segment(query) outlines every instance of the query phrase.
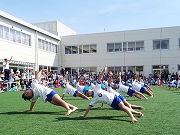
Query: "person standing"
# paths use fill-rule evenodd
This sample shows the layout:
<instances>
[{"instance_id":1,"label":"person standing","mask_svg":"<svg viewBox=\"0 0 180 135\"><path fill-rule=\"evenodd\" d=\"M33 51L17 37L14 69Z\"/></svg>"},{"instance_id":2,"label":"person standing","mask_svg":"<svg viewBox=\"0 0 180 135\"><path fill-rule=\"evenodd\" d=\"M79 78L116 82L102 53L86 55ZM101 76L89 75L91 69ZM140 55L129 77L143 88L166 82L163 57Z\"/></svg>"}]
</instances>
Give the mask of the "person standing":
<instances>
[{"instance_id":1,"label":"person standing","mask_svg":"<svg viewBox=\"0 0 180 135\"><path fill-rule=\"evenodd\" d=\"M9 68L9 63L10 63L12 59L12 55L11 58L9 60L6 58L4 59L3 64L4 76L4 80L9 80L10 69Z\"/></svg>"}]
</instances>

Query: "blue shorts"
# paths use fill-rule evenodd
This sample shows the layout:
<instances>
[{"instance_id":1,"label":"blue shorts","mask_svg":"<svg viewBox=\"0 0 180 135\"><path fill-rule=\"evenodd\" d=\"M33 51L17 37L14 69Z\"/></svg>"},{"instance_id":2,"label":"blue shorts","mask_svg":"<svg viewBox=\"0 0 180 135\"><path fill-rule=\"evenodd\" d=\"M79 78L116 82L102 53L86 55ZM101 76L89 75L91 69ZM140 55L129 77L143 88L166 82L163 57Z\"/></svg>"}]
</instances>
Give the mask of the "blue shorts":
<instances>
[{"instance_id":1,"label":"blue shorts","mask_svg":"<svg viewBox=\"0 0 180 135\"><path fill-rule=\"evenodd\" d=\"M127 94L132 97L133 95L134 92L135 94L135 90L133 88L129 88Z\"/></svg>"},{"instance_id":2,"label":"blue shorts","mask_svg":"<svg viewBox=\"0 0 180 135\"><path fill-rule=\"evenodd\" d=\"M145 87L141 87L140 92L143 93L144 93L144 92L146 88Z\"/></svg>"},{"instance_id":3,"label":"blue shorts","mask_svg":"<svg viewBox=\"0 0 180 135\"><path fill-rule=\"evenodd\" d=\"M123 102L124 100L125 99L123 95L119 94L118 98L119 97Z\"/></svg>"},{"instance_id":4,"label":"blue shorts","mask_svg":"<svg viewBox=\"0 0 180 135\"><path fill-rule=\"evenodd\" d=\"M78 92L78 90L76 90L73 95L75 98L76 96L76 95Z\"/></svg>"},{"instance_id":5,"label":"blue shorts","mask_svg":"<svg viewBox=\"0 0 180 135\"><path fill-rule=\"evenodd\" d=\"M146 84L143 85L146 87L148 87L148 85Z\"/></svg>"},{"instance_id":6,"label":"blue shorts","mask_svg":"<svg viewBox=\"0 0 180 135\"><path fill-rule=\"evenodd\" d=\"M120 110L120 106L119 108L118 104L123 101L119 98L119 97L115 95L114 99L111 105L111 107L115 109L116 110Z\"/></svg>"},{"instance_id":7,"label":"blue shorts","mask_svg":"<svg viewBox=\"0 0 180 135\"><path fill-rule=\"evenodd\" d=\"M54 91L51 91L47 96L46 100L50 102L51 104L52 98L55 94L58 94Z\"/></svg>"}]
</instances>

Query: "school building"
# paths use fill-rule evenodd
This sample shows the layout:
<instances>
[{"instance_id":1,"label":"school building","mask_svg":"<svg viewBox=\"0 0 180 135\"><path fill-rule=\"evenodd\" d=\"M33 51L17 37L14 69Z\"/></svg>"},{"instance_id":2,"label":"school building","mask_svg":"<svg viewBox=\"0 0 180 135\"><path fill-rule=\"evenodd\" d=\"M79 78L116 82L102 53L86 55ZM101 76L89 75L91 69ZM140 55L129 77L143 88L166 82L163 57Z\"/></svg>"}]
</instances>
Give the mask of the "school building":
<instances>
[{"instance_id":1,"label":"school building","mask_svg":"<svg viewBox=\"0 0 180 135\"><path fill-rule=\"evenodd\" d=\"M163 72L172 73L180 72L180 26L156 28L135 30L108 32L88 34L82 34L78 35L75 31L58 21L54 21L31 24L8 14L0 10L0 46L1 50L0 57L0 69L2 72L2 62L4 58L9 59L12 55L13 57L10 67L15 70L24 70L24 68L33 68L35 71L44 68L58 72L63 68L73 74L81 72L82 68L86 73L99 73L106 63L108 65L108 69L116 73L120 71L125 72L131 71L144 76L148 77L150 73L154 74L155 73L159 74Z\"/></svg>"}]
</instances>

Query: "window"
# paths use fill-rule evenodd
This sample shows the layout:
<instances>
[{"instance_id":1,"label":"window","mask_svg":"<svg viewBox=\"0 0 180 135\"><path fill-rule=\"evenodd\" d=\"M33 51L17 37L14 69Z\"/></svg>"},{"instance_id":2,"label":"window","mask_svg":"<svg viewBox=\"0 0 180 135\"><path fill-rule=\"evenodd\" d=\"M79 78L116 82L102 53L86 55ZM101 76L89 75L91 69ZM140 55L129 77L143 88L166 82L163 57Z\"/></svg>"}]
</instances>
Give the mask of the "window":
<instances>
[{"instance_id":1,"label":"window","mask_svg":"<svg viewBox=\"0 0 180 135\"><path fill-rule=\"evenodd\" d=\"M78 46L72 46L72 54L78 54Z\"/></svg>"},{"instance_id":2,"label":"window","mask_svg":"<svg viewBox=\"0 0 180 135\"><path fill-rule=\"evenodd\" d=\"M26 35L26 45L31 46L31 36L30 35Z\"/></svg>"},{"instance_id":3,"label":"window","mask_svg":"<svg viewBox=\"0 0 180 135\"><path fill-rule=\"evenodd\" d=\"M41 41L43 40L39 39L38 40L38 48L41 49L42 49L42 46Z\"/></svg>"},{"instance_id":4,"label":"window","mask_svg":"<svg viewBox=\"0 0 180 135\"><path fill-rule=\"evenodd\" d=\"M65 46L65 54L71 54L71 46Z\"/></svg>"},{"instance_id":5,"label":"window","mask_svg":"<svg viewBox=\"0 0 180 135\"><path fill-rule=\"evenodd\" d=\"M3 27L4 26L0 25L0 39L3 39Z\"/></svg>"},{"instance_id":6,"label":"window","mask_svg":"<svg viewBox=\"0 0 180 135\"><path fill-rule=\"evenodd\" d=\"M114 43L108 43L107 46L107 52L114 52Z\"/></svg>"},{"instance_id":7,"label":"window","mask_svg":"<svg viewBox=\"0 0 180 135\"><path fill-rule=\"evenodd\" d=\"M138 41L140 42L136 42L136 51L143 51L144 49L144 41Z\"/></svg>"},{"instance_id":8,"label":"window","mask_svg":"<svg viewBox=\"0 0 180 135\"><path fill-rule=\"evenodd\" d=\"M89 45L83 45L83 53L89 53Z\"/></svg>"},{"instance_id":9,"label":"window","mask_svg":"<svg viewBox=\"0 0 180 135\"><path fill-rule=\"evenodd\" d=\"M122 43L115 43L115 52L117 52L122 51Z\"/></svg>"},{"instance_id":10,"label":"window","mask_svg":"<svg viewBox=\"0 0 180 135\"><path fill-rule=\"evenodd\" d=\"M58 49L57 51L58 48L57 47L59 46L55 45L54 52L55 53L57 53Z\"/></svg>"},{"instance_id":11,"label":"window","mask_svg":"<svg viewBox=\"0 0 180 135\"><path fill-rule=\"evenodd\" d=\"M164 39L160 40L153 40L153 50L164 49L169 49L169 39Z\"/></svg>"},{"instance_id":12,"label":"window","mask_svg":"<svg viewBox=\"0 0 180 135\"><path fill-rule=\"evenodd\" d=\"M82 54L82 45L79 45L79 54Z\"/></svg>"},{"instance_id":13,"label":"window","mask_svg":"<svg viewBox=\"0 0 180 135\"><path fill-rule=\"evenodd\" d=\"M11 29L10 30L10 41L16 42L15 41L15 30Z\"/></svg>"},{"instance_id":14,"label":"window","mask_svg":"<svg viewBox=\"0 0 180 135\"><path fill-rule=\"evenodd\" d=\"M49 42L45 41L45 50L48 51L48 43Z\"/></svg>"},{"instance_id":15,"label":"window","mask_svg":"<svg viewBox=\"0 0 180 135\"><path fill-rule=\"evenodd\" d=\"M96 51L96 46L97 45L94 44L90 45L90 53L96 53L97 49Z\"/></svg>"},{"instance_id":16,"label":"window","mask_svg":"<svg viewBox=\"0 0 180 135\"><path fill-rule=\"evenodd\" d=\"M128 42L128 51L135 51L135 42Z\"/></svg>"},{"instance_id":17,"label":"window","mask_svg":"<svg viewBox=\"0 0 180 135\"><path fill-rule=\"evenodd\" d=\"M9 40L9 28L4 26L4 31L3 35L4 37L3 38L7 40Z\"/></svg>"},{"instance_id":18,"label":"window","mask_svg":"<svg viewBox=\"0 0 180 135\"><path fill-rule=\"evenodd\" d=\"M26 34L24 33L21 34L22 40L22 44L24 44L25 46L26 42Z\"/></svg>"},{"instance_id":19,"label":"window","mask_svg":"<svg viewBox=\"0 0 180 135\"><path fill-rule=\"evenodd\" d=\"M51 44L52 43L48 42L48 51L51 51Z\"/></svg>"},{"instance_id":20,"label":"window","mask_svg":"<svg viewBox=\"0 0 180 135\"><path fill-rule=\"evenodd\" d=\"M17 43L21 43L21 33L19 31L15 31L16 36L15 34L16 40Z\"/></svg>"}]
</instances>

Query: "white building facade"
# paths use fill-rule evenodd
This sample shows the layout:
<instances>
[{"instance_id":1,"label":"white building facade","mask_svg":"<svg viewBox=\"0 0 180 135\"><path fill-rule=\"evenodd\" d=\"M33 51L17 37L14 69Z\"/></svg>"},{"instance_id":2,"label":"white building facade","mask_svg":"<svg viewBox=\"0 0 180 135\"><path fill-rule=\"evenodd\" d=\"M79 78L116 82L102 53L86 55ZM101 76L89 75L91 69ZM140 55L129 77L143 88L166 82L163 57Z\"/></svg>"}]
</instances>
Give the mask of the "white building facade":
<instances>
[{"instance_id":1,"label":"white building facade","mask_svg":"<svg viewBox=\"0 0 180 135\"><path fill-rule=\"evenodd\" d=\"M32 67L35 71L44 68L46 68L60 72L61 68L64 68L73 74L81 72L82 68L89 73L98 73L106 63L108 65L108 69L116 73L122 71L123 73L131 71L147 77L151 74L155 73L159 74L163 72L170 73L175 73L180 71L180 26L172 27L154 28L150 29L134 30L88 34L76 35L76 32L58 21L39 23L33 25L0 11L0 46L1 50L0 57L0 67L2 67L2 61L5 57L9 59L13 55L13 60L9 68L15 68L22 71L24 67Z\"/></svg>"}]
</instances>

